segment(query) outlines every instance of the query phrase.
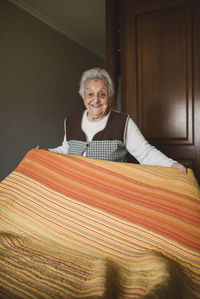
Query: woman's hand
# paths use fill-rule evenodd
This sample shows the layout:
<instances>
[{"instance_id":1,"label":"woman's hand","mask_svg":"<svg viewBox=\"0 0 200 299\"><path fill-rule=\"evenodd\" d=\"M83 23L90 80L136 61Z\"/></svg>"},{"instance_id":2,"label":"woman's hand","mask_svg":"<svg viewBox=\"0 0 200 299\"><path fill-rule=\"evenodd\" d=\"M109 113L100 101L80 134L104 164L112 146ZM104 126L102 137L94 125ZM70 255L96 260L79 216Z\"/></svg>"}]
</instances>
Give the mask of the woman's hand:
<instances>
[{"instance_id":1,"label":"woman's hand","mask_svg":"<svg viewBox=\"0 0 200 299\"><path fill-rule=\"evenodd\" d=\"M177 162L173 163L171 167L174 168L181 170L183 173L187 173L187 169L181 164Z\"/></svg>"},{"instance_id":2,"label":"woman's hand","mask_svg":"<svg viewBox=\"0 0 200 299\"><path fill-rule=\"evenodd\" d=\"M41 148L39 145L34 148L36 149L40 149L45 150L49 151L47 150L49 149Z\"/></svg>"}]
</instances>

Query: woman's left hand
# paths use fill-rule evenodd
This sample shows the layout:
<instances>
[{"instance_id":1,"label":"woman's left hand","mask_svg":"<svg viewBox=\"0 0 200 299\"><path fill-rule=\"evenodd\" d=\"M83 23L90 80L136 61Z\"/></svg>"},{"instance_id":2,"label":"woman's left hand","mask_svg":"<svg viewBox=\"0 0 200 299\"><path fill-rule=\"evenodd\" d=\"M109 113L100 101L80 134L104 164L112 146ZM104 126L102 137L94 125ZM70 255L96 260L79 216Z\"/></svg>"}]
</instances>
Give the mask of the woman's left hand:
<instances>
[{"instance_id":1,"label":"woman's left hand","mask_svg":"<svg viewBox=\"0 0 200 299\"><path fill-rule=\"evenodd\" d=\"M174 168L181 170L183 173L187 173L187 169L181 164L177 162L173 163L171 167Z\"/></svg>"}]
</instances>

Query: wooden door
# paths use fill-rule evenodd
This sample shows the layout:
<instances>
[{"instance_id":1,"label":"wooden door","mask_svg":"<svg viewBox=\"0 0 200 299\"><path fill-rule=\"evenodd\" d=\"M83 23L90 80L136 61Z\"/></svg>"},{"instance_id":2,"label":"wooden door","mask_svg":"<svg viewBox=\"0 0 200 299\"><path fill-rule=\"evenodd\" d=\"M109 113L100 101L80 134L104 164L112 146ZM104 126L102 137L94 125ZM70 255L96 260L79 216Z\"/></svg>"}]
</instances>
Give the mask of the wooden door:
<instances>
[{"instance_id":1,"label":"wooden door","mask_svg":"<svg viewBox=\"0 0 200 299\"><path fill-rule=\"evenodd\" d=\"M200 182L200 0L122 0L120 2L120 10L118 10L121 25L120 32L120 37L121 43L120 52L122 84L122 110L131 114L146 138L159 149L170 157L183 163L185 166L193 169L197 178ZM116 59L116 53L113 58Z\"/></svg>"}]
</instances>

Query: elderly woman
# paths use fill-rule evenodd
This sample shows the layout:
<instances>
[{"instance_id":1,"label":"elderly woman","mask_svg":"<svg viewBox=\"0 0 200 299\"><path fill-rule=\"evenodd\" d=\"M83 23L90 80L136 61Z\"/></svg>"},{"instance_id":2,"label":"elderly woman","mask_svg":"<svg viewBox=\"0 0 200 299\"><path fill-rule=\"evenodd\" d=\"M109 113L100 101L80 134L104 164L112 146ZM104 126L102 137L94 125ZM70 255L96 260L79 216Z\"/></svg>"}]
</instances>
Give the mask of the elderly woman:
<instances>
[{"instance_id":1,"label":"elderly woman","mask_svg":"<svg viewBox=\"0 0 200 299\"><path fill-rule=\"evenodd\" d=\"M114 93L113 84L109 75L104 69L94 68L84 72L81 79L79 92L84 101L86 109L84 112L74 114L65 120L64 126L65 130L64 139L62 145L49 151L63 154L80 155L93 158L114 161L118 161L125 162L127 153L128 152L137 159L139 163L144 164L170 167L177 168L185 172L187 171L183 165L169 158L147 142L132 119L128 114L118 112L111 109L111 97Z\"/></svg>"}]
</instances>

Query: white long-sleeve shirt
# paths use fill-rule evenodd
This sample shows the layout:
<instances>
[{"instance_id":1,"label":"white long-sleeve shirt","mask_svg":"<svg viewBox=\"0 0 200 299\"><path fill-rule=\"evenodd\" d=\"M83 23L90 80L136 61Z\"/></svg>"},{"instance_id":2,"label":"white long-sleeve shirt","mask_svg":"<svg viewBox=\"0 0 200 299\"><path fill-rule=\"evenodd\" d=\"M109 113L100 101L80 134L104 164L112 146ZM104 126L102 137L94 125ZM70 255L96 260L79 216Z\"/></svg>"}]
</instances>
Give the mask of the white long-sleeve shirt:
<instances>
[{"instance_id":1,"label":"white long-sleeve shirt","mask_svg":"<svg viewBox=\"0 0 200 299\"><path fill-rule=\"evenodd\" d=\"M149 143L144 137L137 126L131 118L129 118L128 121L126 136L125 140L126 148L129 153L136 158L137 161L141 164L170 167L170 166L177 161L172 160L174 159L169 158ZM82 122L81 127L87 138L87 141L92 141L95 134L104 129L107 123L108 117L109 119L109 114L101 120L97 122L93 122L88 120L87 115L87 110L85 110L83 114ZM54 148L49 149L49 151L63 154L67 154L69 148L66 136L68 132L65 132L63 141L61 146Z\"/></svg>"}]
</instances>

